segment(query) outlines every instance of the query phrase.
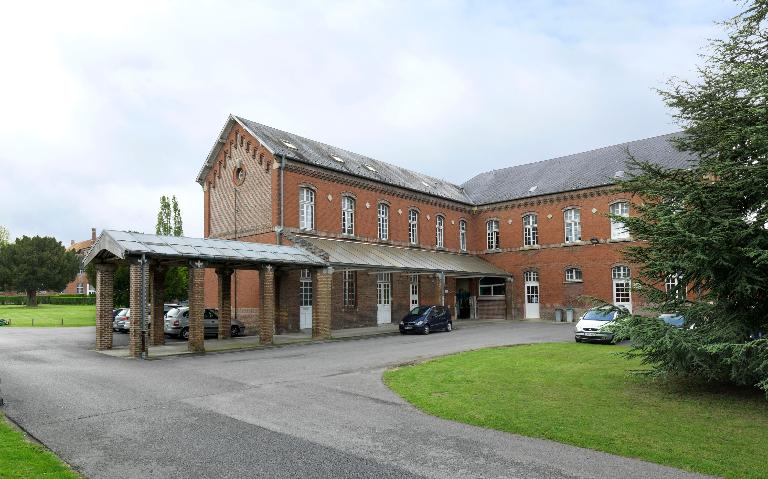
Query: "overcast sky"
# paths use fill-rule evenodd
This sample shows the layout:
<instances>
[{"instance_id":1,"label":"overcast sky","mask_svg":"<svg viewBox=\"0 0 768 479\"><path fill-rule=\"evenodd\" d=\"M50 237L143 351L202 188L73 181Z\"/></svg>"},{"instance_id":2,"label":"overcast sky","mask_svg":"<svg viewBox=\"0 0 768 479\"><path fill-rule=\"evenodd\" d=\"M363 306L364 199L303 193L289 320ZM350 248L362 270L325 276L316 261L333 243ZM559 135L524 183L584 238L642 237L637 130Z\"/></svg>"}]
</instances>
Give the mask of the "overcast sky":
<instances>
[{"instance_id":1,"label":"overcast sky","mask_svg":"<svg viewBox=\"0 0 768 479\"><path fill-rule=\"evenodd\" d=\"M707 39L722 34L714 22L737 14L739 5L729 0L599 1L508 1L254 2L71 1L15 2L4 5L0 19L0 166L0 222L15 235L53 235L64 243L89 237L91 227L153 232L160 194L177 195L182 209L186 236L202 236L202 189L194 180L229 113L459 183L481 172L678 130L655 91L671 76L693 78Z\"/></svg>"}]
</instances>

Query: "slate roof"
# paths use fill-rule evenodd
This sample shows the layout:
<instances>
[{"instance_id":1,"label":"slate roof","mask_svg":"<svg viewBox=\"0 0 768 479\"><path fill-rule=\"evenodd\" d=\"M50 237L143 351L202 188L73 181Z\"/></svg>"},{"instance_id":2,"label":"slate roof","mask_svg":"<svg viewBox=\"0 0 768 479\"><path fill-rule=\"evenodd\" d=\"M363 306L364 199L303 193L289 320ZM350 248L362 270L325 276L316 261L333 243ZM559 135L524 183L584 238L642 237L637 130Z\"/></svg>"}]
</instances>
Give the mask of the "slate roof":
<instances>
[{"instance_id":1,"label":"slate roof","mask_svg":"<svg viewBox=\"0 0 768 479\"><path fill-rule=\"evenodd\" d=\"M416 172L326 144L239 117L235 117L274 153L306 163L397 186L464 203L471 205L471 201L459 186L431 176ZM297 148L295 149L285 145L283 139ZM340 158L343 162L335 160L333 156ZM366 165L371 166L375 171L370 170Z\"/></svg>"},{"instance_id":2,"label":"slate roof","mask_svg":"<svg viewBox=\"0 0 768 479\"><path fill-rule=\"evenodd\" d=\"M86 265L97 258L106 259L124 259L129 256L139 256L144 253L149 258L171 260L202 260L215 264L229 264L256 265L263 263L307 265L321 266L326 264L324 260L307 251L295 246L278 245L207 238L176 237L111 230L104 230L83 260Z\"/></svg>"},{"instance_id":3,"label":"slate roof","mask_svg":"<svg viewBox=\"0 0 768 479\"><path fill-rule=\"evenodd\" d=\"M361 267L385 271L438 272L463 276L497 276L506 277L511 276L508 272L474 255L461 254L396 246L309 236L293 236L296 244L307 248L327 260L330 265L340 268Z\"/></svg>"},{"instance_id":4,"label":"slate roof","mask_svg":"<svg viewBox=\"0 0 768 479\"><path fill-rule=\"evenodd\" d=\"M697 160L695 155L677 150L670 141L683 134L679 132L619 144L552 159L494 170L479 174L459 186L441 179L410 170L236 116L231 115L219 138L224 138L234 122L238 122L248 130L273 153L297 161L416 191L469 205L476 206L548 194L608 185L615 183L617 172L629 173L627 162L627 150L639 160L645 160L671 168L685 168ZM213 164L212 159L220 146L218 140L196 179L200 184Z\"/></svg>"},{"instance_id":5,"label":"slate roof","mask_svg":"<svg viewBox=\"0 0 768 479\"><path fill-rule=\"evenodd\" d=\"M624 143L552 159L495 170L479 174L461 185L475 204L487 204L548 194L613 184L616 180L617 172L631 173L626 163L628 158L627 151L638 160L650 162L674 169L686 168L696 160L696 156L686 152L679 152L669 140L683 135L678 132Z\"/></svg>"}]
</instances>

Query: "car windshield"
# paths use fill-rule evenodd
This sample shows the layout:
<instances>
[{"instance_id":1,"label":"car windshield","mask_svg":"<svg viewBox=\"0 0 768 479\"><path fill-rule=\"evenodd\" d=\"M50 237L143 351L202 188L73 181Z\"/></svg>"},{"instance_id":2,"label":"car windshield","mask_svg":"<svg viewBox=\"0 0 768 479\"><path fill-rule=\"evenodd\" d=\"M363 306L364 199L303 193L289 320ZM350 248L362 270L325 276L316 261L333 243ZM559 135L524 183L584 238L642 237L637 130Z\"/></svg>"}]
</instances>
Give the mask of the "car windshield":
<instances>
[{"instance_id":1,"label":"car windshield","mask_svg":"<svg viewBox=\"0 0 768 479\"><path fill-rule=\"evenodd\" d=\"M181 310L177 308L172 308L174 309L169 310L167 314L167 317L174 318L180 315L181 311Z\"/></svg>"},{"instance_id":2,"label":"car windshield","mask_svg":"<svg viewBox=\"0 0 768 479\"><path fill-rule=\"evenodd\" d=\"M122 317L124 317L128 315L129 310L128 309L124 309L120 311L117 316Z\"/></svg>"},{"instance_id":3,"label":"car windshield","mask_svg":"<svg viewBox=\"0 0 768 479\"><path fill-rule=\"evenodd\" d=\"M419 306L421 307L416 307L411 310L409 314L416 315L421 315L427 312L430 308L429 306Z\"/></svg>"},{"instance_id":4,"label":"car windshield","mask_svg":"<svg viewBox=\"0 0 768 479\"><path fill-rule=\"evenodd\" d=\"M583 320L606 321L613 321L615 317L615 311L611 310L590 310L585 313Z\"/></svg>"}]
</instances>

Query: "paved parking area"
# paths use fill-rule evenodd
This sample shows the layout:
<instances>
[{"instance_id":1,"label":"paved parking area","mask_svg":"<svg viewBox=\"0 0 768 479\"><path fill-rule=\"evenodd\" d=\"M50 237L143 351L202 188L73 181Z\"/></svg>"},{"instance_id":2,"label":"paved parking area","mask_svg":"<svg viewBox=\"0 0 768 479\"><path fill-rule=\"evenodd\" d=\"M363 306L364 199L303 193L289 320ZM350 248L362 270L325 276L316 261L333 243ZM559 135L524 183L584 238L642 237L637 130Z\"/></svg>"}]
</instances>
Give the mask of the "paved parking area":
<instances>
[{"instance_id":1,"label":"paved parking area","mask_svg":"<svg viewBox=\"0 0 768 479\"><path fill-rule=\"evenodd\" d=\"M359 478L417 477L444 478L691 478L699 476L652 464L550 442L454 423L425 415L401 400L380 382L383 370L392 365L442 354L495 345L572 340L572 325L563 324L504 322L425 336L396 336L288 346L279 348L139 361L110 357L87 350L93 343L94 328L35 329L3 328L0 332L0 389L6 401L6 414L90 478L172 477Z\"/></svg>"}]
</instances>

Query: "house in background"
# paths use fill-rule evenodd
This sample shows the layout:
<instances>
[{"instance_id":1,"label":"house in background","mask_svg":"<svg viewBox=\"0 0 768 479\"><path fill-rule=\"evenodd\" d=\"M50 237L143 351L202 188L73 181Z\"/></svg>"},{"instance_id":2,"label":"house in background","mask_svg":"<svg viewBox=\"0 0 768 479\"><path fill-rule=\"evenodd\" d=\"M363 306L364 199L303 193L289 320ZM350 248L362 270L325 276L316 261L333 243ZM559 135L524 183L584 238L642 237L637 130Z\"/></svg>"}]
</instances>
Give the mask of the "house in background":
<instances>
[{"instance_id":1,"label":"house in background","mask_svg":"<svg viewBox=\"0 0 768 479\"><path fill-rule=\"evenodd\" d=\"M90 284L86 273L82 265L82 260L96 240L96 228L91 228L91 239L76 242L72 239L70 245L65 249L68 251L74 251L80 260L81 266L77 275L64 289L61 294L80 294L84 295L91 294L95 294L95 285Z\"/></svg>"}]
</instances>

